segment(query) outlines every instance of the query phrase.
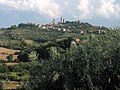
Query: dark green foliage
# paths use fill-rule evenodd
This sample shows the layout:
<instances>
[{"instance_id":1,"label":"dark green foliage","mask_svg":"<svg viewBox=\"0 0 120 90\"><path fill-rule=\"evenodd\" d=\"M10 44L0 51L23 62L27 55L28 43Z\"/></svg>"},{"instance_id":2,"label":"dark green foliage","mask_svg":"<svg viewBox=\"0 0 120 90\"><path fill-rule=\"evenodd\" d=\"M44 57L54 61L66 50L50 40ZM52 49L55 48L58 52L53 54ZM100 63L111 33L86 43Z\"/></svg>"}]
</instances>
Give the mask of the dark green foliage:
<instances>
[{"instance_id":1,"label":"dark green foliage","mask_svg":"<svg viewBox=\"0 0 120 90\"><path fill-rule=\"evenodd\" d=\"M59 41L59 46L64 49L69 48L72 40L73 40L73 39L69 37L69 38L64 40L60 42Z\"/></svg>"},{"instance_id":2,"label":"dark green foliage","mask_svg":"<svg viewBox=\"0 0 120 90\"><path fill-rule=\"evenodd\" d=\"M101 36L91 35L88 38L87 36L86 42L82 43L78 45L72 45L71 43L70 47L66 48L65 52L64 53L60 53L56 47L49 47L49 58L45 59L43 58L38 60L34 58L34 59L31 58L32 61L30 65L30 73L29 88L33 89L33 90L37 89L44 90L119 90L120 88L120 77L119 79L120 73L120 31L118 30L114 30L116 31L111 31L107 32L107 34ZM36 57L38 56L33 56Z\"/></svg>"},{"instance_id":3,"label":"dark green foliage","mask_svg":"<svg viewBox=\"0 0 120 90\"><path fill-rule=\"evenodd\" d=\"M26 23L20 23L18 26L18 28L33 28L38 27L38 26L32 23L24 24Z\"/></svg>"},{"instance_id":4,"label":"dark green foliage","mask_svg":"<svg viewBox=\"0 0 120 90\"><path fill-rule=\"evenodd\" d=\"M7 69L6 65L2 64L4 65L0 65L0 73L4 73L8 70Z\"/></svg>"},{"instance_id":5,"label":"dark green foliage","mask_svg":"<svg viewBox=\"0 0 120 90\"><path fill-rule=\"evenodd\" d=\"M22 52L18 55L17 59L18 57L19 61L26 62L30 61L29 60L28 53L24 52Z\"/></svg>"},{"instance_id":6,"label":"dark green foliage","mask_svg":"<svg viewBox=\"0 0 120 90\"><path fill-rule=\"evenodd\" d=\"M17 26L16 25L12 25L11 28L12 29L17 29Z\"/></svg>"},{"instance_id":7,"label":"dark green foliage","mask_svg":"<svg viewBox=\"0 0 120 90\"><path fill-rule=\"evenodd\" d=\"M3 83L4 82L0 81L0 89L2 90L3 88Z\"/></svg>"},{"instance_id":8,"label":"dark green foliage","mask_svg":"<svg viewBox=\"0 0 120 90\"><path fill-rule=\"evenodd\" d=\"M8 61L8 62L12 62L13 60L13 54L11 54L7 57Z\"/></svg>"},{"instance_id":9,"label":"dark green foliage","mask_svg":"<svg viewBox=\"0 0 120 90\"><path fill-rule=\"evenodd\" d=\"M48 53L47 47L42 47L44 48L40 48L37 50L38 56L39 54L38 59L42 58L43 59L48 59L49 57L49 51Z\"/></svg>"}]
</instances>

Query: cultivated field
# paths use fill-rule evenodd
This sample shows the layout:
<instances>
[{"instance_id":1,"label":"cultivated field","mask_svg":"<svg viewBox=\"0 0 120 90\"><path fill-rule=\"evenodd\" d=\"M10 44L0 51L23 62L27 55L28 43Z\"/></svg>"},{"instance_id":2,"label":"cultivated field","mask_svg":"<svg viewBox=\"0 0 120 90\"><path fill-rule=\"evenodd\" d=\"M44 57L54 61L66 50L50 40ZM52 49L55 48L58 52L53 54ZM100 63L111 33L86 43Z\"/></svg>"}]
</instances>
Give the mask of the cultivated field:
<instances>
[{"instance_id":1,"label":"cultivated field","mask_svg":"<svg viewBox=\"0 0 120 90\"><path fill-rule=\"evenodd\" d=\"M17 55L15 55L16 52L20 52L20 50L14 50L1 47L0 48L0 60L4 60L7 61L7 57L10 55L13 55L13 60L17 59Z\"/></svg>"}]
</instances>

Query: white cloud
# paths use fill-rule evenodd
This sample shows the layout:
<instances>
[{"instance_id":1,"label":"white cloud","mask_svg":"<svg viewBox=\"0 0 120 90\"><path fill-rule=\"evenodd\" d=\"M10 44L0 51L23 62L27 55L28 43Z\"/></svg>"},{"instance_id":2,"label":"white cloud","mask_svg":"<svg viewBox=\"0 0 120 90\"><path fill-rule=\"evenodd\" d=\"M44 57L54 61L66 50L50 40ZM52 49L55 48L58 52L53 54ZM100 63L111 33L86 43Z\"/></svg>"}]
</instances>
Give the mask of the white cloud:
<instances>
[{"instance_id":1,"label":"white cloud","mask_svg":"<svg viewBox=\"0 0 120 90\"><path fill-rule=\"evenodd\" d=\"M101 0L101 6L99 10L98 8L98 12L102 17L109 18L114 16L115 17L119 16L120 12L120 6L117 2L116 4L116 0Z\"/></svg>"},{"instance_id":2,"label":"white cloud","mask_svg":"<svg viewBox=\"0 0 120 90\"><path fill-rule=\"evenodd\" d=\"M33 11L44 15L48 15L50 17L57 17L60 13L60 9L59 5L54 1L56 0L0 0L0 4L1 4L8 7L9 8L20 10L22 10L27 11L25 10L29 11Z\"/></svg>"},{"instance_id":3,"label":"white cloud","mask_svg":"<svg viewBox=\"0 0 120 90\"><path fill-rule=\"evenodd\" d=\"M96 0L98 1L94 0L79 0L80 4L79 2L77 9L79 10L79 14L78 15L80 16L77 16L81 19L89 19L97 17L105 18L108 19L112 17L113 19L113 17L117 18L120 14L120 2L116 0Z\"/></svg>"},{"instance_id":4,"label":"white cloud","mask_svg":"<svg viewBox=\"0 0 120 90\"><path fill-rule=\"evenodd\" d=\"M120 2L117 0L0 0L0 5L3 5L7 7L7 8L19 10L24 11L33 11L37 13L39 13L39 14L44 16L45 15L53 18L59 16L57 17L61 16L65 16L66 15L67 17L83 19L90 19L98 17L103 18L104 16L104 18L119 17L120 13Z\"/></svg>"},{"instance_id":5,"label":"white cloud","mask_svg":"<svg viewBox=\"0 0 120 90\"><path fill-rule=\"evenodd\" d=\"M85 19L83 18L88 18L86 19L91 18L92 14L92 12L91 12L93 9L93 5L90 4L89 0L80 0L79 4L77 8L78 8L80 12L79 11L80 15L79 13L80 17L80 18Z\"/></svg>"}]
</instances>

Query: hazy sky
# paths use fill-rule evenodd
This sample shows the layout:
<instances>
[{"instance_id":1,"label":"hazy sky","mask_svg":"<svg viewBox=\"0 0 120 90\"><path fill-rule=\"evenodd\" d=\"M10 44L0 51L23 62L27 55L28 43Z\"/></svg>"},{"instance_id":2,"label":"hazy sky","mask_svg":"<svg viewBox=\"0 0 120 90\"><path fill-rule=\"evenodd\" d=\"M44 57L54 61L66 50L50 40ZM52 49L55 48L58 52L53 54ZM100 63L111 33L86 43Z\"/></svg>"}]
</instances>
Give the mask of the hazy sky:
<instances>
[{"instance_id":1,"label":"hazy sky","mask_svg":"<svg viewBox=\"0 0 120 90\"><path fill-rule=\"evenodd\" d=\"M10 26L14 24L18 24L22 22L28 23L26 22L41 23L39 24L45 23L49 23L54 17L58 21L61 16L65 18L65 20L70 20L74 21L75 20L79 20L84 22L88 22L94 25L114 26L120 26L120 0L0 0L0 27L6 27Z\"/></svg>"}]
</instances>

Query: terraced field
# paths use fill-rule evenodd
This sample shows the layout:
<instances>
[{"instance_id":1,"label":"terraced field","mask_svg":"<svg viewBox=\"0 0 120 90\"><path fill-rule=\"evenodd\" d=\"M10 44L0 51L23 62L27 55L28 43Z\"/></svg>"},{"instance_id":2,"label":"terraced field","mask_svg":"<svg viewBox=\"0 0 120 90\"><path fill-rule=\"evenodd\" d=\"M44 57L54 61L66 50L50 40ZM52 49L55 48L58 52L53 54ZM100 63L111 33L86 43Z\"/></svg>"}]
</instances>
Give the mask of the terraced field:
<instances>
[{"instance_id":1,"label":"terraced field","mask_svg":"<svg viewBox=\"0 0 120 90\"><path fill-rule=\"evenodd\" d=\"M19 55L15 55L16 52L20 52L20 50L14 50L1 47L0 48L0 60L4 60L7 61L8 59L6 58L10 55L13 55L13 60L17 59L17 56Z\"/></svg>"}]
</instances>

